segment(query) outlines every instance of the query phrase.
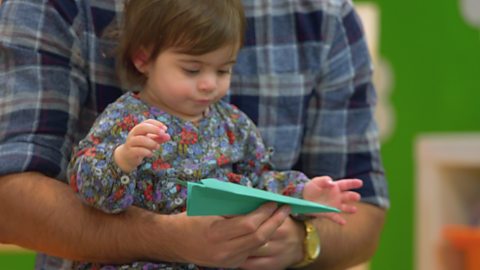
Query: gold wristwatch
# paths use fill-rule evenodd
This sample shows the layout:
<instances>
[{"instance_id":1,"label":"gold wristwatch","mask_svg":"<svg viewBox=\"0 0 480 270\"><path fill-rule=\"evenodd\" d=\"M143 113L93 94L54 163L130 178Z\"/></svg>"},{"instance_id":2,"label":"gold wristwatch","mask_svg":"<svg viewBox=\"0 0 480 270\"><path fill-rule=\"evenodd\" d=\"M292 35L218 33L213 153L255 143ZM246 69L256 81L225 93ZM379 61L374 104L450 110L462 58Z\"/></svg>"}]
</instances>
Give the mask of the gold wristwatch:
<instances>
[{"instance_id":1,"label":"gold wristwatch","mask_svg":"<svg viewBox=\"0 0 480 270\"><path fill-rule=\"evenodd\" d=\"M320 253L320 239L316 228L310 219L303 222L305 228L304 251L304 257L302 261L290 267L291 268L301 268L306 266L310 264L315 261L318 257Z\"/></svg>"}]
</instances>

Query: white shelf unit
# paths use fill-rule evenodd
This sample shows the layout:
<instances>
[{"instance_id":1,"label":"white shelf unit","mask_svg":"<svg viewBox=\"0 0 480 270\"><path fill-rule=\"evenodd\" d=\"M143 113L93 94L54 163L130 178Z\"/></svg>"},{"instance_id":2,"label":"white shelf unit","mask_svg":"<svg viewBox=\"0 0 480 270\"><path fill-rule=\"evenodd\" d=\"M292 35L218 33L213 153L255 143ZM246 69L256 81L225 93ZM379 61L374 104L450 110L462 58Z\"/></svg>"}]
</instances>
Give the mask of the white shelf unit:
<instances>
[{"instance_id":1,"label":"white shelf unit","mask_svg":"<svg viewBox=\"0 0 480 270\"><path fill-rule=\"evenodd\" d=\"M416 142L416 241L415 253L417 270L432 270L443 269L438 256L439 245L443 242L442 235L442 227L449 224L471 224L472 220L476 215L477 223L480 211L480 133L470 133L450 134L430 134L420 136Z\"/></svg>"}]
</instances>

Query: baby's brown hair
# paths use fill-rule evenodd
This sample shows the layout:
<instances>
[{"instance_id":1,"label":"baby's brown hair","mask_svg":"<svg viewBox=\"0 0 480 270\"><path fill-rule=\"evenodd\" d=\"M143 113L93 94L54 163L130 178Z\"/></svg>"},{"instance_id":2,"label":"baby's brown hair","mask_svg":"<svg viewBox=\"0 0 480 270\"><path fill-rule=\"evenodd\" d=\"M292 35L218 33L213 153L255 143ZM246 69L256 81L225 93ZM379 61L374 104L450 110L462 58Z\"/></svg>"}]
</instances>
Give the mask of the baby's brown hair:
<instances>
[{"instance_id":1,"label":"baby's brown hair","mask_svg":"<svg viewBox=\"0 0 480 270\"><path fill-rule=\"evenodd\" d=\"M145 75L138 71L132 60L142 49L148 49L147 62L152 61L163 51L170 48L175 48L176 52L194 55L201 55L231 44L234 49L231 54L236 54L243 43L245 29L246 25L243 7L241 0L126 0L123 22L123 27L120 32L120 40L117 55L117 68L123 82L128 86L143 86L146 80Z\"/></svg>"}]
</instances>

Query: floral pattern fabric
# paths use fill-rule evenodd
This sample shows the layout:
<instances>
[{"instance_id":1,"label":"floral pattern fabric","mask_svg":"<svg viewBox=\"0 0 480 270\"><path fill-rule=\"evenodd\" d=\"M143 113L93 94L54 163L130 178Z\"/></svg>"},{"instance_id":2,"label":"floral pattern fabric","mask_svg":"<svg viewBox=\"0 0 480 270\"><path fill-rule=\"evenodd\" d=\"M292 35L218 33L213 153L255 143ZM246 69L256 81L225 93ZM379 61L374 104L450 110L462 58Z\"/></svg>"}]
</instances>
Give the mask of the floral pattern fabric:
<instances>
[{"instance_id":1,"label":"floral pattern fabric","mask_svg":"<svg viewBox=\"0 0 480 270\"><path fill-rule=\"evenodd\" d=\"M211 106L204 118L195 123L180 119L141 101L135 93L130 92L125 94L115 102L108 106L96 121L87 136L79 144L69 165L69 182L72 187L86 203L109 213L117 213L132 205L165 214L179 213L186 210L187 189L175 180L190 181L198 181L205 178L214 178L300 198L304 185L309 180L303 173L295 171L275 172L269 162L272 150L265 147L253 122L243 113L233 106L221 101ZM131 173L123 173L113 160L114 149L125 141L130 130L136 125L147 119L155 119L165 124L171 139L161 145L151 158L147 158Z\"/></svg>"}]
</instances>

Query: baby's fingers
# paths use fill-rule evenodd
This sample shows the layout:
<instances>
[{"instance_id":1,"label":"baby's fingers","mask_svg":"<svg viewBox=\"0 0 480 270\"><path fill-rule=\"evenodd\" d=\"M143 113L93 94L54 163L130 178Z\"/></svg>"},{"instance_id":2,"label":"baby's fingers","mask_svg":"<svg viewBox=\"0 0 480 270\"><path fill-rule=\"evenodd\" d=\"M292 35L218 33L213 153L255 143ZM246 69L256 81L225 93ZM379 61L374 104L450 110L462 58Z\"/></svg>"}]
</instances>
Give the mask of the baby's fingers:
<instances>
[{"instance_id":1,"label":"baby's fingers","mask_svg":"<svg viewBox=\"0 0 480 270\"><path fill-rule=\"evenodd\" d=\"M155 150L159 148L159 144L154 140L150 138L147 136L136 136L129 138L126 143L126 145L130 148L144 148L150 151L151 151Z\"/></svg>"},{"instance_id":2,"label":"baby's fingers","mask_svg":"<svg viewBox=\"0 0 480 270\"><path fill-rule=\"evenodd\" d=\"M151 134L155 134L159 135L165 133L167 129L165 125L162 123L158 121L151 119L149 119L133 127L129 134L129 136L134 136Z\"/></svg>"},{"instance_id":3,"label":"baby's fingers","mask_svg":"<svg viewBox=\"0 0 480 270\"><path fill-rule=\"evenodd\" d=\"M361 195L359 193L352 191L347 191L342 193L341 198L342 202L356 202L360 200L361 199Z\"/></svg>"},{"instance_id":4,"label":"baby's fingers","mask_svg":"<svg viewBox=\"0 0 480 270\"><path fill-rule=\"evenodd\" d=\"M167 130L167 126L161 122L157 120L153 119L148 119L142 122L143 123L147 123L158 127L163 131L165 132Z\"/></svg>"},{"instance_id":5,"label":"baby's fingers","mask_svg":"<svg viewBox=\"0 0 480 270\"><path fill-rule=\"evenodd\" d=\"M134 159L137 164L140 164L144 158L149 157L150 157L154 154L153 153L151 150L141 147L133 147L131 148L130 149L130 153Z\"/></svg>"},{"instance_id":6,"label":"baby's fingers","mask_svg":"<svg viewBox=\"0 0 480 270\"><path fill-rule=\"evenodd\" d=\"M347 204L342 204L339 209L340 210L345 213L352 214L356 213L357 211L357 207L355 205Z\"/></svg>"},{"instance_id":7,"label":"baby's fingers","mask_svg":"<svg viewBox=\"0 0 480 270\"><path fill-rule=\"evenodd\" d=\"M342 217L342 215L334 213L330 214L329 214L327 218L328 218L332 221L340 225L344 225L346 224L346 220Z\"/></svg>"},{"instance_id":8,"label":"baby's fingers","mask_svg":"<svg viewBox=\"0 0 480 270\"><path fill-rule=\"evenodd\" d=\"M343 180L338 180L337 183L339 186L340 190L348 190L357 189L363 186L363 181L359 179L341 179Z\"/></svg>"},{"instance_id":9,"label":"baby's fingers","mask_svg":"<svg viewBox=\"0 0 480 270\"><path fill-rule=\"evenodd\" d=\"M147 136L158 143L161 144L165 142L170 140L170 135L167 133L154 134L149 133Z\"/></svg>"}]
</instances>

